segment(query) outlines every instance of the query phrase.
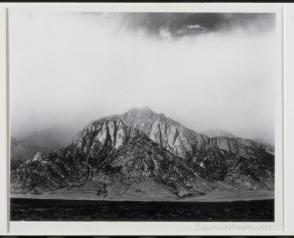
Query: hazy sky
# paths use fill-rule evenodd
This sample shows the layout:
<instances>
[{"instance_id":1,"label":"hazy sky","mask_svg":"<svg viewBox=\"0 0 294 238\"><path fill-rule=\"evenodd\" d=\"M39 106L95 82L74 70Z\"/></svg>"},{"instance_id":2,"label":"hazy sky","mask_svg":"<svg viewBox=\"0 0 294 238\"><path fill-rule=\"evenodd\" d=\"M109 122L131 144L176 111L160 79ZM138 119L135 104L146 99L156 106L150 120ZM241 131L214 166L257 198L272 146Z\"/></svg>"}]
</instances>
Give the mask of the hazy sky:
<instances>
[{"instance_id":1,"label":"hazy sky","mask_svg":"<svg viewBox=\"0 0 294 238\"><path fill-rule=\"evenodd\" d=\"M79 130L90 121L111 114L123 113L131 108L147 105L156 112L160 112L197 131L216 129L226 130L238 136L253 138L261 138L273 143L274 139L274 82L276 78L276 49L274 19L274 14L228 14L166 13L86 13L22 12L18 10L10 14L10 61L11 70L10 87L12 130L13 136L20 136L55 125L72 126Z\"/></svg>"}]
</instances>

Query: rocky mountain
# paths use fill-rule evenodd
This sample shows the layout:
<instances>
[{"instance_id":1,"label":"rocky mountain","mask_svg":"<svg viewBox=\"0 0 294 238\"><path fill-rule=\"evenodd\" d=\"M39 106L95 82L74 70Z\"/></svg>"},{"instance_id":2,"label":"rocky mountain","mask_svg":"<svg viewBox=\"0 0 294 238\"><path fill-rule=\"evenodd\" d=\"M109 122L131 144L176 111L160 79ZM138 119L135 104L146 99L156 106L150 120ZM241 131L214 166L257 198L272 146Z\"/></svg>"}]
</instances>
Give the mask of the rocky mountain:
<instances>
[{"instance_id":1,"label":"rocky mountain","mask_svg":"<svg viewBox=\"0 0 294 238\"><path fill-rule=\"evenodd\" d=\"M18 140L12 136L10 144L11 169L13 170L17 168L21 163L27 160L32 159L37 152L41 152L46 153L50 151L50 149L46 147L42 147L26 143L22 140Z\"/></svg>"},{"instance_id":2,"label":"rocky mountain","mask_svg":"<svg viewBox=\"0 0 294 238\"><path fill-rule=\"evenodd\" d=\"M29 159L32 159L37 152L46 153L60 148L67 145L73 135L74 128L62 128L59 126L53 126L46 129L35 131L32 133L20 138L11 137L10 146L11 168L14 169L21 163Z\"/></svg>"},{"instance_id":3,"label":"rocky mountain","mask_svg":"<svg viewBox=\"0 0 294 238\"><path fill-rule=\"evenodd\" d=\"M233 138L236 136L231 133L227 131L223 130L208 130L203 133L210 137L226 137Z\"/></svg>"},{"instance_id":4,"label":"rocky mountain","mask_svg":"<svg viewBox=\"0 0 294 238\"><path fill-rule=\"evenodd\" d=\"M162 114L155 113L147 107L142 108L135 108L120 116L126 125L136 128L141 131L145 134L152 140L158 144L171 152L176 155L184 159L188 160L193 158L193 154L197 151L201 150L209 143L209 139L206 135L197 133L183 126L179 123L169 118Z\"/></svg>"},{"instance_id":5,"label":"rocky mountain","mask_svg":"<svg viewBox=\"0 0 294 238\"><path fill-rule=\"evenodd\" d=\"M191 130L162 114L158 114L146 107L132 109L124 114L111 116L94 121L87 126L66 146L49 153L38 153L31 159L21 164L11 172L11 193L46 193L57 190L64 192L64 189L74 191L81 194L88 187L87 193L96 194L97 198L102 195L107 198L119 198L123 197L127 199L131 196L135 199L171 199L191 197L196 197L217 190L221 191L228 190L232 191L245 190L272 190L274 183L274 155L262 144L248 139L221 137L211 137Z\"/></svg>"},{"instance_id":6,"label":"rocky mountain","mask_svg":"<svg viewBox=\"0 0 294 238\"><path fill-rule=\"evenodd\" d=\"M152 140L178 156L188 159L193 159L194 153L200 150L204 150L215 147L247 158L258 149L263 149L273 154L273 148L268 148L269 144L264 144L248 139L244 139L239 137L221 136L210 137L205 134L198 133L183 126L179 123L164 115L155 113L148 107L142 108L135 108L122 115L121 117L125 124L138 129L138 130L142 131Z\"/></svg>"}]
</instances>

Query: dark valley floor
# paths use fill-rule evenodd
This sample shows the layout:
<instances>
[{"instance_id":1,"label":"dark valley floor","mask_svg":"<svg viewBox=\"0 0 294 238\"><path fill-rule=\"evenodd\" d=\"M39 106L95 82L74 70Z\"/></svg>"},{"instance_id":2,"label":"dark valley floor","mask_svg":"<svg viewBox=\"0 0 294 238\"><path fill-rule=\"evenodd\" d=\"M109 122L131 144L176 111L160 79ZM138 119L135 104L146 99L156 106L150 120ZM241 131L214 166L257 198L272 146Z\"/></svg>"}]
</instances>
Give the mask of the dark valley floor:
<instances>
[{"instance_id":1,"label":"dark valley floor","mask_svg":"<svg viewBox=\"0 0 294 238\"><path fill-rule=\"evenodd\" d=\"M102 201L50 200L32 199L11 199L11 220L14 221L180 221L208 221L252 221L265 222L274 220L274 200L245 201L223 202L148 202L124 201L120 202Z\"/></svg>"}]
</instances>

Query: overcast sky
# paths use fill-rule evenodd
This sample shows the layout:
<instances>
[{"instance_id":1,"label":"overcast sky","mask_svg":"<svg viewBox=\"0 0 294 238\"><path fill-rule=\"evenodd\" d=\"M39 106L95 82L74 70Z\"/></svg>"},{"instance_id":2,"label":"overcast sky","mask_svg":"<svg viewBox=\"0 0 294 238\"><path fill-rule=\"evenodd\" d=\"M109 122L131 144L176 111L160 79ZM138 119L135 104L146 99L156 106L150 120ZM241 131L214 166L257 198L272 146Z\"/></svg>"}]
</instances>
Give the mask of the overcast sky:
<instances>
[{"instance_id":1,"label":"overcast sky","mask_svg":"<svg viewBox=\"0 0 294 238\"><path fill-rule=\"evenodd\" d=\"M276 78L276 52L274 14L234 14L158 13L83 13L23 12L16 10L10 14L10 61L11 70L10 87L12 131L14 136L23 136L36 130L44 129L56 125L71 125L79 130L90 121L111 114L120 114L131 108L147 105L156 112L161 112L195 131L214 129L226 130L238 136L250 138L261 138L273 143L274 139L274 82Z\"/></svg>"}]
</instances>

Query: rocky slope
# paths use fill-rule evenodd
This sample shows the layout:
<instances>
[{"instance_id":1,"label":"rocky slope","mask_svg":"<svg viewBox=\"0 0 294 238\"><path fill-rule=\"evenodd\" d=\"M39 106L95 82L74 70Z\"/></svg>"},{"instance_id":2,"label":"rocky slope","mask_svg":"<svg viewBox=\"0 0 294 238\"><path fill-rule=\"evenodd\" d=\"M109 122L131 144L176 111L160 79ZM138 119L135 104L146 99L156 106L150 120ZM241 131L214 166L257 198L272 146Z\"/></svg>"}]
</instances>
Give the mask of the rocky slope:
<instances>
[{"instance_id":1,"label":"rocky slope","mask_svg":"<svg viewBox=\"0 0 294 238\"><path fill-rule=\"evenodd\" d=\"M13 169L17 168L19 164L29 159L32 159L37 152L46 153L58 149L67 145L67 144L75 133L75 129L71 128L63 128L59 126L53 126L49 128L37 131L20 138L11 137L11 142L10 144L11 148L10 152L11 162L11 168Z\"/></svg>"},{"instance_id":2,"label":"rocky slope","mask_svg":"<svg viewBox=\"0 0 294 238\"><path fill-rule=\"evenodd\" d=\"M173 153L183 158L190 159L194 158L194 153L200 150L205 150L209 148L216 148L248 158L260 149L272 154L274 150L272 146L263 144L249 139L245 139L238 137L225 136L209 137L207 135L198 133L185 127L162 114L154 113L148 106L143 108L135 108L122 115L121 117L125 124L144 132L150 139L169 150Z\"/></svg>"},{"instance_id":3,"label":"rocky slope","mask_svg":"<svg viewBox=\"0 0 294 238\"><path fill-rule=\"evenodd\" d=\"M11 169L13 170L17 168L21 163L27 160L32 159L37 152L40 152L45 153L50 152L50 149L46 147L42 147L37 145L34 145L27 143L23 140L18 140L13 137L12 136L10 143L10 147L11 159L10 164L11 162Z\"/></svg>"},{"instance_id":4,"label":"rocky slope","mask_svg":"<svg viewBox=\"0 0 294 238\"><path fill-rule=\"evenodd\" d=\"M274 155L262 144L251 140L239 138L217 137L211 138L203 134L197 133L185 127L162 114L158 114L147 108L135 108L121 115L106 117L91 123L80 132L69 145L49 153L38 153L31 159L23 163L16 169L11 172L11 193L41 193L65 188L68 190L90 186L91 193L106 197L112 193L121 196L128 193L138 197L152 197L150 193L163 194L158 197L167 197L171 199L192 196L199 196L213 190L230 190L234 191L242 189L267 190L272 190L274 182ZM126 186L129 189L123 190Z\"/></svg>"}]
</instances>

